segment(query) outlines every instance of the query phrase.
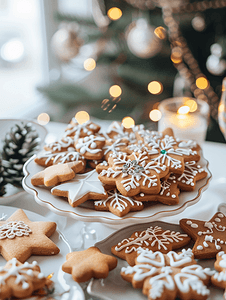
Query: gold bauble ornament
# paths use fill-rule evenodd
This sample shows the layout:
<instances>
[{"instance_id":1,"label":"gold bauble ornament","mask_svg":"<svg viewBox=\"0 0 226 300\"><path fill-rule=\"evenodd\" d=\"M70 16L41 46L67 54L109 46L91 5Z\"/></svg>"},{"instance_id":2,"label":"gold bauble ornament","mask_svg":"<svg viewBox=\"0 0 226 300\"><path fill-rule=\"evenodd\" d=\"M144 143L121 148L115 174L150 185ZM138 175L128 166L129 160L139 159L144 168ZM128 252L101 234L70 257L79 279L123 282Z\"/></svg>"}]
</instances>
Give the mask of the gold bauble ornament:
<instances>
[{"instance_id":1,"label":"gold bauble ornament","mask_svg":"<svg viewBox=\"0 0 226 300\"><path fill-rule=\"evenodd\" d=\"M69 27L63 27L58 30L53 36L51 41L51 45L54 53L61 61L66 62L70 61L73 58L78 55L80 49L84 42L83 41L78 35L77 31Z\"/></svg>"}]
</instances>

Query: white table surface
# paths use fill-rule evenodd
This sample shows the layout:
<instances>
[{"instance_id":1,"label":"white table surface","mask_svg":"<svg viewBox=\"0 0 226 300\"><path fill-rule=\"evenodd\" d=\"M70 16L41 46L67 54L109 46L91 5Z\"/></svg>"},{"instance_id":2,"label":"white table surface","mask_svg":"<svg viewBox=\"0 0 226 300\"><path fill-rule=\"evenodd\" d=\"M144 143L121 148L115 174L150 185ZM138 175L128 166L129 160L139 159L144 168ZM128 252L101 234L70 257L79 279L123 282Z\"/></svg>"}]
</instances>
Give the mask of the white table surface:
<instances>
[{"instance_id":1,"label":"white table surface","mask_svg":"<svg viewBox=\"0 0 226 300\"><path fill-rule=\"evenodd\" d=\"M205 220L209 220L218 209L218 205L225 201L226 205L226 144L215 143L211 142L206 142L202 145L204 157L209 161L209 169L212 174L212 179L207 190L203 192L201 199L198 203L185 209L181 214L161 219L163 221L173 223L177 223L182 217ZM37 213L57 223L58 227L68 239L72 249L79 249L81 246L81 231L84 230L84 223L71 218L58 215L54 213L47 208L36 203L32 195L25 192L8 205L32 211ZM117 230L101 223L86 223L86 228L91 228L89 238L91 239L85 240L85 248L91 246L96 242L103 239ZM59 123L51 123L46 126L49 133L46 138L48 142L55 140L64 130L66 125ZM93 228L96 231L92 231Z\"/></svg>"}]
</instances>

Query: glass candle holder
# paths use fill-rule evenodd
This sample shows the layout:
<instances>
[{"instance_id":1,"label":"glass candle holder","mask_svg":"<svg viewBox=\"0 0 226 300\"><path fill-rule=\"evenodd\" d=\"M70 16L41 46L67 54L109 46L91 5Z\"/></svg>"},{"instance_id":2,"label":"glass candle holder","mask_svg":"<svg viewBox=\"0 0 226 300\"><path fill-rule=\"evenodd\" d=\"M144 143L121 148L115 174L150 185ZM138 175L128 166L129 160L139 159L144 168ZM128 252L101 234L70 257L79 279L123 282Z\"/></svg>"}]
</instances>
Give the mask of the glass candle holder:
<instances>
[{"instance_id":1,"label":"glass candle holder","mask_svg":"<svg viewBox=\"0 0 226 300\"><path fill-rule=\"evenodd\" d=\"M208 126L209 118L209 107L208 103L203 100L185 97L175 97L164 100L160 103L158 108L161 112L162 116L158 123L158 130L161 131L169 127L173 129L175 137L180 139L193 140L197 141L200 145L205 139Z\"/></svg>"}]
</instances>

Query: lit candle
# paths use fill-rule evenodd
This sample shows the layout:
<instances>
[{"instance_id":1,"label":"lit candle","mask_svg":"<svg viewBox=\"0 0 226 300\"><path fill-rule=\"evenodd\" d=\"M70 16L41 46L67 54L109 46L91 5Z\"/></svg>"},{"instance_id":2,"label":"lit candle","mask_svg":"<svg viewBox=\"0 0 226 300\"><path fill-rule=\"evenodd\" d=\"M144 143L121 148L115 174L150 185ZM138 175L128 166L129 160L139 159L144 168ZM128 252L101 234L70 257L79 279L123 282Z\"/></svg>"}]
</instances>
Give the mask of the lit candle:
<instances>
[{"instance_id":1,"label":"lit candle","mask_svg":"<svg viewBox=\"0 0 226 300\"><path fill-rule=\"evenodd\" d=\"M187 98L179 97L177 98L173 98L162 101L159 106L159 110L162 112L162 116L158 123L158 130L163 131L164 129L169 127L173 129L175 137L181 139L195 140L200 144L205 140L208 123L209 107L207 103L200 100L196 100L193 104L189 98L190 102L186 101ZM197 102L197 106L194 109ZM189 105L185 104L189 103Z\"/></svg>"}]
</instances>

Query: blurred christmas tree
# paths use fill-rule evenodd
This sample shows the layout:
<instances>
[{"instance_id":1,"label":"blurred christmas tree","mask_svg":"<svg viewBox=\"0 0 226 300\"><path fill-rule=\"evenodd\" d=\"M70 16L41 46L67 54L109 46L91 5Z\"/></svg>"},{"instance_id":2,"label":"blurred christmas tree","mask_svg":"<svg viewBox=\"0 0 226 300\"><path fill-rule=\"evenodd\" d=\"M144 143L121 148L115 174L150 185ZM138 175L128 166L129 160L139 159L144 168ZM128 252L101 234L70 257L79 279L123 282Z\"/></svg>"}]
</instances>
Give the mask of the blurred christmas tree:
<instances>
[{"instance_id":1,"label":"blurred christmas tree","mask_svg":"<svg viewBox=\"0 0 226 300\"><path fill-rule=\"evenodd\" d=\"M211 105L211 122L207 139L220 141L224 140L218 128L217 121L217 109L221 92L222 81L226 73L226 21L226 0L206 0L202 1L182 0L93 0L93 18L89 19L67 14L57 13L56 18L59 22L59 29L52 38L52 50L62 63L61 75L59 79L44 87L39 87L39 91L43 93L51 100L62 105L64 113L72 108L73 113L81 108L85 109L92 116L103 119L113 119L120 120L129 114L138 123L150 123L149 112L156 108L161 100L175 96L183 95L203 99ZM74 70L75 75L81 68L85 73L83 81L69 80L65 73L67 69ZM79 53L83 55L83 60L77 60ZM87 50L86 46L91 46L91 53ZM201 83L196 82L199 77Z\"/></svg>"}]
</instances>

